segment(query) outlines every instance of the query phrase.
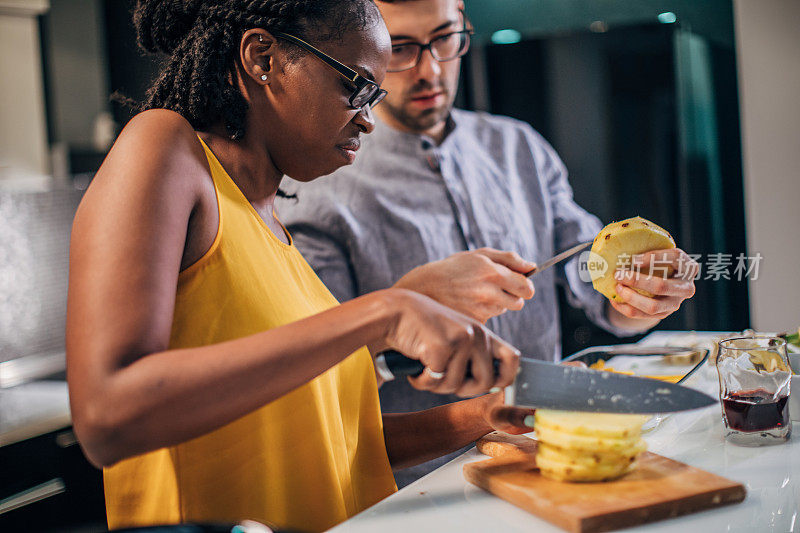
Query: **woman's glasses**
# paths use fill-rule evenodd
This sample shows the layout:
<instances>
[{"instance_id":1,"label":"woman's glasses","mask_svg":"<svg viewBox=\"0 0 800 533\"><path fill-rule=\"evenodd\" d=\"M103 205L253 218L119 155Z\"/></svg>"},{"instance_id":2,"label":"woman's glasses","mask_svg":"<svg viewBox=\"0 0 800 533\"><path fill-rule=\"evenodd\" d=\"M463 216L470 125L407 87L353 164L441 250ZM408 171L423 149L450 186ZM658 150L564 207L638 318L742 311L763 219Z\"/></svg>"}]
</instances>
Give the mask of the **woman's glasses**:
<instances>
[{"instance_id":1,"label":"woman's glasses","mask_svg":"<svg viewBox=\"0 0 800 533\"><path fill-rule=\"evenodd\" d=\"M386 96L387 91L381 88L373 81L362 76L352 69L301 39L291 35L280 32L274 32L273 35L291 42L297 45L316 56L343 76L353 83L355 87L349 99L350 106L355 109L361 109L367 106L371 108L375 107Z\"/></svg>"}]
</instances>

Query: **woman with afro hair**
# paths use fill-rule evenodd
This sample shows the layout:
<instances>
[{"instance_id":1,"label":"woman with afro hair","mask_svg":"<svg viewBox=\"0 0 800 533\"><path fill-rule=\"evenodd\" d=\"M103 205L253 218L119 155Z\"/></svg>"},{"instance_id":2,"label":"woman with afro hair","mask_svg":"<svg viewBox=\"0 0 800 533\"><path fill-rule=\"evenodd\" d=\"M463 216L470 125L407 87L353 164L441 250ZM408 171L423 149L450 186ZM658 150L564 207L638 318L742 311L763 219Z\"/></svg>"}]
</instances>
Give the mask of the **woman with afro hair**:
<instances>
[{"instance_id":1,"label":"woman with afro hair","mask_svg":"<svg viewBox=\"0 0 800 533\"><path fill-rule=\"evenodd\" d=\"M68 375L74 428L86 455L96 465L103 467L109 528L192 522L232 522L248 518L305 531L325 530L395 491L392 471L457 450L495 428L524 431L522 420L528 412L503 407L500 393L480 396L419 413L381 414L372 355L391 348L423 363L427 370L411 381L418 389L471 397L511 383L518 367L518 353L478 323L419 294L398 289L379 291L339 305L300 255L272 210L284 174L305 183L353 162L362 136L374 130L372 108L386 94L380 88L392 49L387 30L372 0L139 0L133 16L141 48L164 56L163 67L136 116L125 126L86 193L75 217L71 243L67 330ZM492 372L492 360L499 360L499 373Z\"/></svg>"}]
</instances>

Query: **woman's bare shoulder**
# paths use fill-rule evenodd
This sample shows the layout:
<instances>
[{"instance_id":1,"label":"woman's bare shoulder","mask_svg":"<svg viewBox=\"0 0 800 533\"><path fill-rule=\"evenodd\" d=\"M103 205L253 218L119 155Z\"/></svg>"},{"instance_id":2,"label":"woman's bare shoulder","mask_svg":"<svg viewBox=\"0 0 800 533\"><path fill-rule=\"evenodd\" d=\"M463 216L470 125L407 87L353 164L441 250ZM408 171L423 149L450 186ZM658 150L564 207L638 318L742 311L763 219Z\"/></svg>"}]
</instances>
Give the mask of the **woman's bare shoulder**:
<instances>
[{"instance_id":1,"label":"woman's bare shoulder","mask_svg":"<svg viewBox=\"0 0 800 533\"><path fill-rule=\"evenodd\" d=\"M208 163L203 149L191 124L179 114L165 109L150 109L142 112L133 117L121 132L93 181L94 188L107 186L118 187L137 186L165 192L169 189L179 188L184 192L195 191L208 180Z\"/></svg>"},{"instance_id":2,"label":"woman's bare shoulder","mask_svg":"<svg viewBox=\"0 0 800 533\"><path fill-rule=\"evenodd\" d=\"M133 117L121 132L115 144L114 149L135 150L141 154L153 159L162 160L168 160L190 154L205 157L195 131L189 122L182 116L174 111L163 109L151 109L142 112Z\"/></svg>"}]
</instances>

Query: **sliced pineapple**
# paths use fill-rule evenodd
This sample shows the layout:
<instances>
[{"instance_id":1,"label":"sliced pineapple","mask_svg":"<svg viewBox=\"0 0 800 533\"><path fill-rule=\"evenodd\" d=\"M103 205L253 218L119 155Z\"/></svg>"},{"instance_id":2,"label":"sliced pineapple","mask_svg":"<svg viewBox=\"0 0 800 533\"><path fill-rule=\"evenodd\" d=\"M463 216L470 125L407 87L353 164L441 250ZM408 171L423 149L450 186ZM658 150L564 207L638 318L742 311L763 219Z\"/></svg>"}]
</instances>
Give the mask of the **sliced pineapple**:
<instances>
[{"instance_id":1,"label":"sliced pineapple","mask_svg":"<svg viewBox=\"0 0 800 533\"><path fill-rule=\"evenodd\" d=\"M558 431L579 435L584 435L598 437L609 437L625 439L637 439L641 433L641 427L649 418L649 416L630 414L591 413L542 409L536 409L535 414L535 427L545 426Z\"/></svg>"},{"instance_id":2,"label":"sliced pineapple","mask_svg":"<svg viewBox=\"0 0 800 533\"><path fill-rule=\"evenodd\" d=\"M615 272L618 268L631 269L631 256L649 251L676 248L675 242L668 232L654 223L640 217L634 217L607 225L602 229L593 242L591 252L601 257L605 263L606 268L590 272L594 288L611 300L617 300ZM644 274L651 272L643 265L640 271ZM652 296L649 292L636 289L643 295ZM671 276L673 272L668 268L667 276Z\"/></svg>"},{"instance_id":3,"label":"sliced pineapple","mask_svg":"<svg viewBox=\"0 0 800 533\"><path fill-rule=\"evenodd\" d=\"M539 443L536 458L542 476L561 481L600 481L614 479L623 475L632 469L637 457L647 448L641 437L641 427L648 420L647 416L597 413L586 413L541 409L535 412L535 430Z\"/></svg>"},{"instance_id":4,"label":"sliced pineapple","mask_svg":"<svg viewBox=\"0 0 800 533\"><path fill-rule=\"evenodd\" d=\"M541 474L548 478L559 481L578 482L591 482L606 481L618 478L632 470L635 466L635 462L629 463L595 465L595 466L574 465L561 462L548 457L544 457L537 455L536 462Z\"/></svg>"},{"instance_id":5,"label":"sliced pineapple","mask_svg":"<svg viewBox=\"0 0 800 533\"><path fill-rule=\"evenodd\" d=\"M545 425L539 425L535 429L538 440L566 449L573 450L578 450L590 452L611 452L618 453L636 446L640 437L628 438L621 438L603 437L574 434L561 431L555 430Z\"/></svg>"},{"instance_id":6,"label":"sliced pineapple","mask_svg":"<svg viewBox=\"0 0 800 533\"><path fill-rule=\"evenodd\" d=\"M570 450L561 448L544 442L540 442L537 449L537 458L543 457L551 460L570 465L587 467L602 466L626 466L633 462L637 456L645 451L647 447L645 442L640 439L631 448L616 452L588 452L584 450Z\"/></svg>"}]
</instances>

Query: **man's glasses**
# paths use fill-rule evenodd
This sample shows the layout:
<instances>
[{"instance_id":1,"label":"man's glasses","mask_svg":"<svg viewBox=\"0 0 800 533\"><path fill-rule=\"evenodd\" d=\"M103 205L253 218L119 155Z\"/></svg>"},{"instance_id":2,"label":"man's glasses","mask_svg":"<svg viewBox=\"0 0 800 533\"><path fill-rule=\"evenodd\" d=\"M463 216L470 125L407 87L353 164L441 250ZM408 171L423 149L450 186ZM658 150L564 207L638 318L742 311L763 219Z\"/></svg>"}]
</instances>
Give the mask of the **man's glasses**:
<instances>
[{"instance_id":1,"label":"man's glasses","mask_svg":"<svg viewBox=\"0 0 800 533\"><path fill-rule=\"evenodd\" d=\"M429 50L433 58L440 63L456 59L466 54L470 45L470 37L473 33L463 12L464 24L463 30L442 35L433 39L426 44L411 42L392 45L392 54L387 72L399 72L411 69L417 66L424 51Z\"/></svg>"},{"instance_id":2,"label":"man's glasses","mask_svg":"<svg viewBox=\"0 0 800 533\"><path fill-rule=\"evenodd\" d=\"M374 107L386 96L387 91L381 88L374 82L362 76L352 69L301 39L281 32L274 32L273 35L291 42L313 54L346 78L355 85L355 87L349 99L350 106L355 109L361 109L367 106Z\"/></svg>"}]
</instances>

